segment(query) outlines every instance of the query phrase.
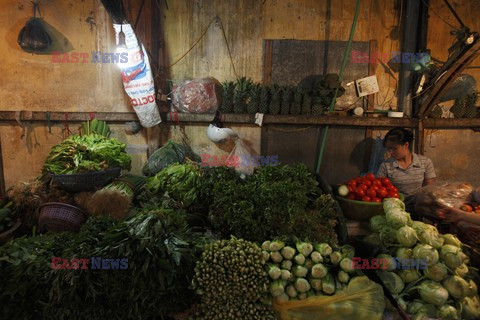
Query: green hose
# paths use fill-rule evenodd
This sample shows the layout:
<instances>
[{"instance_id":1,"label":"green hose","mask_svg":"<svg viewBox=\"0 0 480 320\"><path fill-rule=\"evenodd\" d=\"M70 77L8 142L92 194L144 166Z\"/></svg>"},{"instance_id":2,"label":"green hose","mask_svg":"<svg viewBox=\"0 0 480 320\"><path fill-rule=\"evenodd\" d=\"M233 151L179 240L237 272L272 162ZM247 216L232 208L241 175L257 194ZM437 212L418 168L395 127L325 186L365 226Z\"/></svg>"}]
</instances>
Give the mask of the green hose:
<instances>
[{"instance_id":1,"label":"green hose","mask_svg":"<svg viewBox=\"0 0 480 320\"><path fill-rule=\"evenodd\" d=\"M355 31L357 21L360 7L361 0L357 0L355 12L350 34L346 50L344 56L339 74L339 82L341 82L343 73L346 63L347 58L350 53L352 43ZM316 173L320 173L320 170L325 149L326 141L328 134L329 128L328 124L324 129L322 135L320 150L317 162ZM331 101L329 109L330 114L334 109L335 104L338 91L339 88L336 88L333 98Z\"/></svg>"}]
</instances>

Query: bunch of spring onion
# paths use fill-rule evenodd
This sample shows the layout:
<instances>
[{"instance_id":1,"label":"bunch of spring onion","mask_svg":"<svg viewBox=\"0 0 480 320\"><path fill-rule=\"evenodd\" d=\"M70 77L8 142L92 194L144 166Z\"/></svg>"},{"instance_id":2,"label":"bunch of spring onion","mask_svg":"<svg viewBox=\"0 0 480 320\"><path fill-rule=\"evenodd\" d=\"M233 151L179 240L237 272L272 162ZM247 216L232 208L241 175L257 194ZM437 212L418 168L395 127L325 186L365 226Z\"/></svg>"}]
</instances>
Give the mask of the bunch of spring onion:
<instances>
[{"instance_id":1,"label":"bunch of spring onion","mask_svg":"<svg viewBox=\"0 0 480 320\"><path fill-rule=\"evenodd\" d=\"M200 298L198 319L230 319L261 320L276 319L272 307L263 302L268 295L268 276L264 269L264 261L261 249L252 242L233 238L229 240L222 240L206 245L202 254L196 265L193 285Z\"/></svg>"},{"instance_id":2,"label":"bunch of spring onion","mask_svg":"<svg viewBox=\"0 0 480 320\"><path fill-rule=\"evenodd\" d=\"M307 242L297 242L295 246L290 246L279 240L273 241L265 241L261 247L263 256L266 263L265 268L271 280L269 287L270 293L273 299L277 301L302 300L314 295L331 295L345 287L355 272L351 259L354 255L354 248L348 245L341 247L332 247L326 243L314 244Z\"/></svg>"},{"instance_id":3,"label":"bunch of spring onion","mask_svg":"<svg viewBox=\"0 0 480 320\"><path fill-rule=\"evenodd\" d=\"M389 290L398 297L399 304L409 313L413 315L413 319L439 318L444 319L480 319L480 302L477 290L477 285L472 278L473 274L468 266L469 258L462 250L462 242L452 234L441 235L434 226L417 221L412 221L409 214L405 210L404 203L396 198L385 199L383 205L386 216L374 216L370 221L370 228L373 232L367 240L374 243L383 245L389 251L378 256L378 258L389 259L388 270L381 271L379 275ZM410 265L403 263L409 261L416 262Z\"/></svg>"}]
</instances>

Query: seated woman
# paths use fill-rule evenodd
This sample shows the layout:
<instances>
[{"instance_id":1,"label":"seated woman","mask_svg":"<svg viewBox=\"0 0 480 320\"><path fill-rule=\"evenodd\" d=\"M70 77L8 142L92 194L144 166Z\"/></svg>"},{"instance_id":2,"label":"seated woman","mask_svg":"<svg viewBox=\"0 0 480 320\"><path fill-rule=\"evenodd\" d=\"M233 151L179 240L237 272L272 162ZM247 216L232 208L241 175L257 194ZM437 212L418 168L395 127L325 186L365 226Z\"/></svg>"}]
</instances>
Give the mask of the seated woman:
<instances>
[{"instance_id":1,"label":"seated woman","mask_svg":"<svg viewBox=\"0 0 480 320\"><path fill-rule=\"evenodd\" d=\"M412 152L413 133L407 129L397 127L390 130L384 138L383 145L387 148L390 158L384 161L381 165L377 173L377 177L385 177L389 178L393 185L398 188L399 192L405 195L405 203L407 210L411 211L414 209L415 201L414 193L424 186L433 184L435 180L436 176L432 161L426 157Z\"/></svg>"}]
</instances>

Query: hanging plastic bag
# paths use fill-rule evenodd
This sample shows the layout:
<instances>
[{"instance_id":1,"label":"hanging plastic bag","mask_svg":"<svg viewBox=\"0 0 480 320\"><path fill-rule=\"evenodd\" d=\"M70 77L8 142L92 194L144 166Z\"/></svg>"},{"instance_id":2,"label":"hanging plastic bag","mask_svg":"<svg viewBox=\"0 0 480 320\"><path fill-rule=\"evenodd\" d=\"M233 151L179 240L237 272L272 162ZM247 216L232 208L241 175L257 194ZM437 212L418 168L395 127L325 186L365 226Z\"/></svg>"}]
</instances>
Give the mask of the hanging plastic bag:
<instances>
[{"instance_id":1,"label":"hanging plastic bag","mask_svg":"<svg viewBox=\"0 0 480 320\"><path fill-rule=\"evenodd\" d=\"M172 102L176 110L182 113L214 113L220 104L221 96L221 84L215 79L211 77L207 78L202 78L184 81L178 85L173 90L173 97Z\"/></svg>"},{"instance_id":2,"label":"hanging plastic bag","mask_svg":"<svg viewBox=\"0 0 480 320\"><path fill-rule=\"evenodd\" d=\"M332 296L313 296L304 300L299 300L283 302L275 302L273 306L279 320L293 320L297 319L308 320L315 320L319 319L326 320L381 320L385 306L384 293L382 287L378 284L370 280L365 276L352 278L345 291L341 291Z\"/></svg>"},{"instance_id":3,"label":"hanging plastic bag","mask_svg":"<svg viewBox=\"0 0 480 320\"><path fill-rule=\"evenodd\" d=\"M36 17L36 12L38 8L38 4L34 2L34 15L25 25L21 30L18 36L17 41L21 48L26 51L35 53L44 51L50 47L52 43L51 37L46 30L41 20Z\"/></svg>"},{"instance_id":4,"label":"hanging plastic bag","mask_svg":"<svg viewBox=\"0 0 480 320\"><path fill-rule=\"evenodd\" d=\"M119 63L121 70L124 87L126 92L130 98L131 102L140 122L143 127L152 127L159 124L161 120L160 114L156 102L156 96L153 78L149 60L144 46L140 44L130 24L113 24L116 34L116 43L119 44L119 35L121 30L125 35L125 52L122 52L122 55L126 53L128 58L126 63Z\"/></svg>"},{"instance_id":5,"label":"hanging plastic bag","mask_svg":"<svg viewBox=\"0 0 480 320\"><path fill-rule=\"evenodd\" d=\"M247 148L242 139L238 138L235 141L235 145L229 155L227 159L226 166L236 167L234 168L240 175L243 178L248 175L252 175L256 166L253 161L249 161L250 157Z\"/></svg>"}]
</instances>

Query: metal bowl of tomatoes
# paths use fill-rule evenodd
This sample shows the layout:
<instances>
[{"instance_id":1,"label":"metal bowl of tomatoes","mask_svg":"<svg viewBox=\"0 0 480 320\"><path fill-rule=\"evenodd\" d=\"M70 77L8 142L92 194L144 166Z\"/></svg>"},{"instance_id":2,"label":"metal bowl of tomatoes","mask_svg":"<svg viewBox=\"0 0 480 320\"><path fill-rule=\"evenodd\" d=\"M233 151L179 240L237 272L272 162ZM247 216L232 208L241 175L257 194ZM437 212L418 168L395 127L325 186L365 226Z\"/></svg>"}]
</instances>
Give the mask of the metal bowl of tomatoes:
<instances>
[{"instance_id":1,"label":"metal bowl of tomatoes","mask_svg":"<svg viewBox=\"0 0 480 320\"><path fill-rule=\"evenodd\" d=\"M369 221L372 216L384 214L383 207L383 199L395 197L404 200L403 194L399 193L397 188L392 184L388 178L377 178L372 174L370 173L364 176L351 179L339 187L337 199L345 217L348 219L363 221Z\"/></svg>"}]
</instances>

